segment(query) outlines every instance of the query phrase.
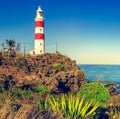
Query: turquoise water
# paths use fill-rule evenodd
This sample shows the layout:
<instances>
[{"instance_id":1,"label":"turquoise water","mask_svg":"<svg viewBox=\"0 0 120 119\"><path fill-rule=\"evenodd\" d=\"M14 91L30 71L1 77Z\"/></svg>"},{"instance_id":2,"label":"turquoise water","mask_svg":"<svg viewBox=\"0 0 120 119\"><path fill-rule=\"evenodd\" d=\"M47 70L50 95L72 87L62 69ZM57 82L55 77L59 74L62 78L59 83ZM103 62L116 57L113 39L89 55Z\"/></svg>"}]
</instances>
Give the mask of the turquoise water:
<instances>
[{"instance_id":1,"label":"turquoise water","mask_svg":"<svg viewBox=\"0 0 120 119\"><path fill-rule=\"evenodd\" d=\"M115 82L117 84L117 88L119 88L120 90L120 65L78 65L84 72L87 80L89 81L98 80L111 82Z\"/></svg>"}]
</instances>

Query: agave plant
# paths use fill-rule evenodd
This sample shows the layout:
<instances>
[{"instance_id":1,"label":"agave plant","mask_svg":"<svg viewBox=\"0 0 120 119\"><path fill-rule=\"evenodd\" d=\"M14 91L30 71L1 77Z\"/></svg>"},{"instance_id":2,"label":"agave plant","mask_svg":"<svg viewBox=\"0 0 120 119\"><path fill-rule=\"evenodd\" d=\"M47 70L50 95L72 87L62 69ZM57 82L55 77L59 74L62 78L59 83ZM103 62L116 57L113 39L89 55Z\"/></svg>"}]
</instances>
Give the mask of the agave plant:
<instances>
[{"instance_id":1,"label":"agave plant","mask_svg":"<svg viewBox=\"0 0 120 119\"><path fill-rule=\"evenodd\" d=\"M84 101L84 97L80 98L77 94L77 96L74 96L71 94L67 95L62 95L61 98L56 97L52 96L48 97L47 101L46 99L47 103L46 102L47 106L46 105L47 109L49 107L54 111L61 111L62 109L62 113L63 112L65 116L76 119L76 118L80 118L87 117L93 115L96 110L99 106L99 104L94 102L94 100L90 101L91 102L86 102Z\"/></svg>"},{"instance_id":2,"label":"agave plant","mask_svg":"<svg viewBox=\"0 0 120 119\"><path fill-rule=\"evenodd\" d=\"M53 96L48 97L47 102L48 106L45 107L52 107L50 108L54 111L59 111L60 107L59 108L60 104L59 98L52 95Z\"/></svg>"}]
</instances>

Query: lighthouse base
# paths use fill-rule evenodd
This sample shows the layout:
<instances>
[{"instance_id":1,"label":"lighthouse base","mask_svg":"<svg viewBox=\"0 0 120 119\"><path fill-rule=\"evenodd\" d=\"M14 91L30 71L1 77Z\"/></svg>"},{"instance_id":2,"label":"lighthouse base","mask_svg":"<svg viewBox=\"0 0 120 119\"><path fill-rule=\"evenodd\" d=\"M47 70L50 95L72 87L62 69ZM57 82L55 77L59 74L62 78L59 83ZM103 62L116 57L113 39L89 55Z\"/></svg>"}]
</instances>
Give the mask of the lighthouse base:
<instances>
[{"instance_id":1,"label":"lighthouse base","mask_svg":"<svg viewBox=\"0 0 120 119\"><path fill-rule=\"evenodd\" d=\"M29 54L32 55L40 55L46 53L44 52L40 52L38 53L39 50L37 49L38 50L34 49L30 51Z\"/></svg>"},{"instance_id":2,"label":"lighthouse base","mask_svg":"<svg viewBox=\"0 0 120 119\"><path fill-rule=\"evenodd\" d=\"M34 51L35 49L35 54L44 54L44 40L35 40L35 48Z\"/></svg>"},{"instance_id":3,"label":"lighthouse base","mask_svg":"<svg viewBox=\"0 0 120 119\"><path fill-rule=\"evenodd\" d=\"M44 44L44 40L35 40L35 45L33 50L32 51L31 50L29 54L33 55L37 55L44 54L45 53Z\"/></svg>"}]
</instances>

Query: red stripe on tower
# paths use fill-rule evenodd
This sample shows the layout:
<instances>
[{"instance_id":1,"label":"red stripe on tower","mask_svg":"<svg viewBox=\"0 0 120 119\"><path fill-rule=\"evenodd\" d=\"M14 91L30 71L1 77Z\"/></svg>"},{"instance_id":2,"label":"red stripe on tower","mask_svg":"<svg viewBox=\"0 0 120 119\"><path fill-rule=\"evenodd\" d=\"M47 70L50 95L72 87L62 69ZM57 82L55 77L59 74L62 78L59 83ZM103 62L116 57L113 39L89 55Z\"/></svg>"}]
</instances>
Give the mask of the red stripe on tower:
<instances>
[{"instance_id":1,"label":"red stripe on tower","mask_svg":"<svg viewBox=\"0 0 120 119\"><path fill-rule=\"evenodd\" d=\"M35 23L35 27L44 27L44 22L42 21L36 21Z\"/></svg>"},{"instance_id":2,"label":"red stripe on tower","mask_svg":"<svg viewBox=\"0 0 120 119\"><path fill-rule=\"evenodd\" d=\"M41 40L39 39L44 40L44 34L40 33L36 33L38 34L35 34L35 40Z\"/></svg>"}]
</instances>

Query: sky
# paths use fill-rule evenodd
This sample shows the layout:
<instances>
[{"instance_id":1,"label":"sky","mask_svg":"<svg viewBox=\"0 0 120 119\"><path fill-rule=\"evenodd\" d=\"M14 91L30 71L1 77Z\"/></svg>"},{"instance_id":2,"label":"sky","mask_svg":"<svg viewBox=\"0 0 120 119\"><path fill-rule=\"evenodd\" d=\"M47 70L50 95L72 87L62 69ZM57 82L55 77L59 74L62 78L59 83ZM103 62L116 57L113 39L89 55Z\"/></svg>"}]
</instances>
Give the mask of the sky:
<instances>
[{"instance_id":1,"label":"sky","mask_svg":"<svg viewBox=\"0 0 120 119\"><path fill-rule=\"evenodd\" d=\"M0 0L0 43L1 45L7 39L15 39L17 43L21 43L21 51L23 51L24 44L26 47L26 52L28 52L34 48L35 17L38 6L41 6L45 20L45 48L46 52L55 52L56 48L56 41L57 43L59 52L69 57L73 60L76 60L77 64L120 64L120 0ZM0 44L0 50L1 46Z\"/></svg>"}]
</instances>

